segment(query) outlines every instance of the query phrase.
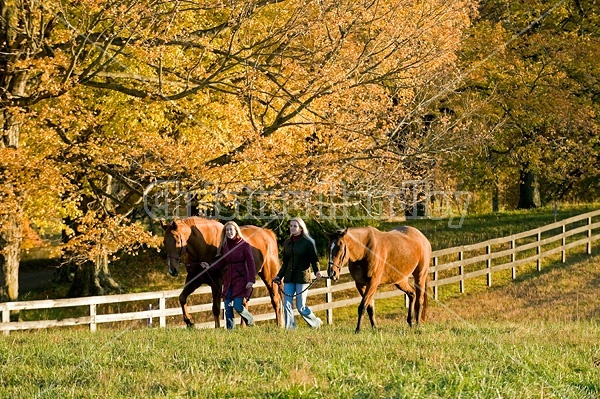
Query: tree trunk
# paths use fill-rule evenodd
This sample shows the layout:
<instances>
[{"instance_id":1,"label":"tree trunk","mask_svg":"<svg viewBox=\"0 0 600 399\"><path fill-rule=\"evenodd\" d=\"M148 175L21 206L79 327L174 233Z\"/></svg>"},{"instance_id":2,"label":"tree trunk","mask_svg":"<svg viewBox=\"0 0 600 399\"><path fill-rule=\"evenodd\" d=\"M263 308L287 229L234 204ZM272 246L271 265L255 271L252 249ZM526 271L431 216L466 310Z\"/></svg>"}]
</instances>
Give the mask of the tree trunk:
<instances>
[{"instance_id":1,"label":"tree trunk","mask_svg":"<svg viewBox=\"0 0 600 399\"><path fill-rule=\"evenodd\" d=\"M15 190L14 194L13 209L10 214L0 215L0 302L9 301L14 301L18 299L18 280L20 261L21 246L23 233L22 218L23 209L22 208L24 193ZM0 143L0 148L11 148L18 152L20 125L14 121L14 117L5 109L3 113L2 135ZM22 87L18 87L17 93L22 93Z\"/></svg>"},{"instance_id":2,"label":"tree trunk","mask_svg":"<svg viewBox=\"0 0 600 399\"><path fill-rule=\"evenodd\" d=\"M106 295L112 293L118 293L122 292L121 287L110 276L108 265L108 257L105 253L96 257L95 262L86 262L78 267L75 273L74 279L68 294L69 297L80 297L102 295Z\"/></svg>"},{"instance_id":3,"label":"tree trunk","mask_svg":"<svg viewBox=\"0 0 600 399\"><path fill-rule=\"evenodd\" d=\"M497 182L494 182L494 184L492 196L492 212L495 213L499 212L499 190Z\"/></svg>"},{"instance_id":4,"label":"tree trunk","mask_svg":"<svg viewBox=\"0 0 600 399\"><path fill-rule=\"evenodd\" d=\"M22 237L22 227L20 213L17 209L14 214L8 215L4 218L0 232L0 302L13 301L18 300L18 281L20 258L20 252Z\"/></svg>"},{"instance_id":5,"label":"tree trunk","mask_svg":"<svg viewBox=\"0 0 600 399\"><path fill-rule=\"evenodd\" d=\"M18 7L12 2L2 2L0 4L0 92L3 99L10 98L20 98L24 96L29 78L28 68L15 68L14 63L29 56L22 46L32 45L19 36L20 29L19 22L14 22L18 19L13 16L18 15ZM23 231L22 221L24 192L16 191L12 214L0 215L0 301L7 301L18 300L18 279ZM20 123L16 121L14 115L16 108L4 107L1 111L2 122L1 127L0 148L11 148L18 152L21 127Z\"/></svg>"},{"instance_id":6,"label":"tree trunk","mask_svg":"<svg viewBox=\"0 0 600 399\"><path fill-rule=\"evenodd\" d=\"M527 209L540 208L541 203L538 180L537 174L528 170L522 170L520 174L519 191L519 196L518 209Z\"/></svg>"}]
</instances>

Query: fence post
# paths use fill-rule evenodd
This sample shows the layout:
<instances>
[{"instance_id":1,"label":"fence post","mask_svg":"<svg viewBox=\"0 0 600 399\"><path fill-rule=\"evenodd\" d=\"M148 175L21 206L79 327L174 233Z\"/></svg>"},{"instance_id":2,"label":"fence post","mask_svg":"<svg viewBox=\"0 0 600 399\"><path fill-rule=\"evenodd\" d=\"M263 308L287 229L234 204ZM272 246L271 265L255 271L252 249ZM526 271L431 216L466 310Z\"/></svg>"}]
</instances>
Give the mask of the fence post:
<instances>
[{"instance_id":1,"label":"fence post","mask_svg":"<svg viewBox=\"0 0 600 399\"><path fill-rule=\"evenodd\" d=\"M97 305L95 304L90 304L90 331L94 332L95 331L97 330L96 317Z\"/></svg>"},{"instance_id":2,"label":"fence post","mask_svg":"<svg viewBox=\"0 0 600 399\"><path fill-rule=\"evenodd\" d=\"M566 243L566 239L565 235L566 231L566 227L564 223L562 226L562 237L561 241L562 249L561 253L562 259L562 263L565 263L566 261L566 248L565 250Z\"/></svg>"},{"instance_id":3,"label":"fence post","mask_svg":"<svg viewBox=\"0 0 600 399\"><path fill-rule=\"evenodd\" d=\"M510 256L511 262L513 265L516 260L516 240L512 239L510 243L511 254ZM513 266L511 269L512 279L516 279L516 268Z\"/></svg>"},{"instance_id":4,"label":"fence post","mask_svg":"<svg viewBox=\"0 0 600 399\"><path fill-rule=\"evenodd\" d=\"M459 280L460 293L464 293L465 291L464 271L464 265L461 263L459 266L459 274L461 277L460 282ZM458 254L458 260L461 261L463 260L463 251L459 251Z\"/></svg>"},{"instance_id":5,"label":"fence post","mask_svg":"<svg viewBox=\"0 0 600 399\"><path fill-rule=\"evenodd\" d=\"M327 291L325 297L326 295L326 303L329 304L333 303L333 298L331 290L331 279L327 278L326 281L326 285ZM326 321L328 325L334 324L333 323L333 309L329 307L326 311Z\"/></svg>"},{"instance_id":6,"label":"fence post","mask_svg":"<svg viewBox=\"0 0 600 399\"><path fill-rule=\"evenodd\" d=\"M7 307L7 309L3 309L2 314L2 323L9 323L10 321L10 311ZM4 333L6 336L10 334L10 332L9 330L5 330Z\"/></svg>"},{"instance_id":7,"label":"fence post","mask_svg":"<svg viewBox=\"0 0 600 399\"><path fill-rule=\"evenodd\" d=\"M538 244L536 248L536 253L538 256L536 261L536 265L537 271L541 271L541 257L539 256L541 253L541 245L539 244L541 240L541 231L538 230L537 236L536 236Z\"/></svg>"},{"instance_id":8,"label":"fence post","mask_svg":"<svg viewBox=\"0 0 600 399\"><path fill-rule=\"evenodd\" d=\"M437 282L438 279L438 270L437 272L438 259L437 257L433 257L433 265L435 268L435 270L433 274L433 281L436 282ZM435 300L438 300L438 288L437 283L436 283L433 287L433 296Z\"/></svg>"},{"instance_id":9,"label":"fence post","mask_svg":"<svg viewBox=\"0 0 600 399\"><path fill-rule=\"evenodd\" d=\"M591 239L592 235L592 231L591 227L592 223L592 217L588 217L587 222L589 227L587 231L587 239L588 237L587 246L587 254L590 255L592 254L592 243Z\"/></svg>"},{"instance_id":10,"label":"fence post","mask_svg":"<svg viewBox=\"0 0 600 399\"><path fill-rule=\"evenodd\" d=\"M165 328L166 326L166 318L165 314L166 308L166 300L164 291L163 291L161 296L159 299L159 311L160 309L159 326Z\"/></svg>"},{"instance_id":11,"label":"fence post","mask_svg":"<svg viewBox=\"0 0 600 399\"><path fill-rule=\"evenodd\" d=\"M488 245L486 247L486 255L488 255L488 259L487 257L486 262L486 266L488 270L487 277L487 286L491 286L492 284L492 277L491 262L491 258L489 258L489 257L491 254L491 247L492 246Z\"/></svg>"}]
</instances>

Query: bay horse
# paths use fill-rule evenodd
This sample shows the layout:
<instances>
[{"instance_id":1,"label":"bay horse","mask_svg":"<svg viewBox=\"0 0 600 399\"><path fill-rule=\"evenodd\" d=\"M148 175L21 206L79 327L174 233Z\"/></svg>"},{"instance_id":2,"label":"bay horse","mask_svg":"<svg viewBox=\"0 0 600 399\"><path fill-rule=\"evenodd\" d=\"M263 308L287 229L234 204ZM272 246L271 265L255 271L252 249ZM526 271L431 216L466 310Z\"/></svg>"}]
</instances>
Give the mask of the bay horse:
<instances>
[{"instance_id":1,"label":"bay horse","mask_svg":"<svg viewBox=\"0 0 600 399\"><path fill-rule=\"evenodd\" d=\"M408 295L409 305L407 321L410 327L413 323L413 316L417 325L425 319L427 303L427 287L428 273L432 251L430 242L418 229L408 226L402 226L388 232L382 232L375 228L369 227L348 228L327 234L329 238L328 249L329 253L328 274L333 281L337 281L342 267L347 261L350 273L355 282L356 287L362 298L358 310L358 322L355 332L360 332L361 322L366 307L372 328L377 328L374 316L374 297L379 284L393 284ZM414 279L414 284L410 283L408 279L412 275Z\"/></svg>"},{"instance_id":2,"label":"bay horse","mask_svg":"<svg viewBox=\"0 0 600 399\"><path fill-rule=\"evenodd\" d=\"M161 221L164 232L163 244L167 255L167 261L168 273L173 276L178 276L180 264L184 264L187 271L185 284L179 298L184 321L189 328L194 326L187 308L187 298L201 285L205 284L210 285L213 303L212 310L216 329L220 327L220 310L223 278L225 270L202 269L200 262L206 262L212 265L215 261L223 226L220 222L199 217L189 217L167 224ZM267 287L276 316L276 321L279 326L283 326L283 320L281 314L281 297L279 291L271 282L280 268L276 235L273 231L255 226L239 226L242 233L251 246L254 257L256 271Z\"/></svg>"}]
</instances>

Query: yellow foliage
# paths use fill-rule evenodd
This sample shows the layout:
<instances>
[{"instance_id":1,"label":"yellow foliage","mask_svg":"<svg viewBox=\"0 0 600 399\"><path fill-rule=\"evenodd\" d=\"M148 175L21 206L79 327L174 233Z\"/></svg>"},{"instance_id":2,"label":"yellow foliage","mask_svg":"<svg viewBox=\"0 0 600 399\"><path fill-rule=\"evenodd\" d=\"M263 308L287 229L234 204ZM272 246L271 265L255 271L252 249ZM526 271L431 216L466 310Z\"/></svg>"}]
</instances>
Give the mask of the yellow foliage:
<instances>
[{"instance_id":1,"label":"yellow foliage","mask_svg":"<svg viewBox=\"0 0 600 399\"><path fill-rule=\"evenodd\" d=\"M3 212L10 212L9 201L21 201L35 226L54 221L58 226L67 215L76 221L72 237L65 250L80 260L156 243L139 222L129 219L135 209L142 208L145 190L158 181L176 180L192 192L212 184L232 192L260 186L276 190L324 190L322 183L347 181L358 187L396 187L402 179L427 176L430 159L460 133L441 122L424 137L398 128L413 123L451 78L463 34L469 26L473 2L456 0L361 2L346 0L294 0L282 2L236 2L208 1L195 8L192 3L111 3L95 0L81 0L67 4L51 0L46 10L64 8L62 17L30 55L16 60L11 66L33 72L23 95L27 107L14 103L15 117L22 125L21 147L15 155L6 149L0 171L10 184L3 185ZM49 20L37 13L33 18L41 26Z\"/></svg>"}]
</instances>

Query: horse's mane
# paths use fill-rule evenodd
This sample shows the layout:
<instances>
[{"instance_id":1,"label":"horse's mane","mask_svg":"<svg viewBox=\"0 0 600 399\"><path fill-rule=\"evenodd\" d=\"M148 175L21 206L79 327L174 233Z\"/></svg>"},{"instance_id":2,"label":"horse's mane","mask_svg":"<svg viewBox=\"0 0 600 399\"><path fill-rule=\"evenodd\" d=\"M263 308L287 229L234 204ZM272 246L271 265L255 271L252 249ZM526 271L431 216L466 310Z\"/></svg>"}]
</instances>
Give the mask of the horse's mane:
<instances>
[{"instance_id":1,"label":"horse's mane","mask_svg":"<svg viewBox=\"0 0 600 399\"><path fill-rule=\"evenodd\" d=\"M180 223L189 226L199 225L211 223L220 223L216 220L212 219L208 219L197 216L192 216L187 218L176 220Z\"/></svg>"}]
</instances>

